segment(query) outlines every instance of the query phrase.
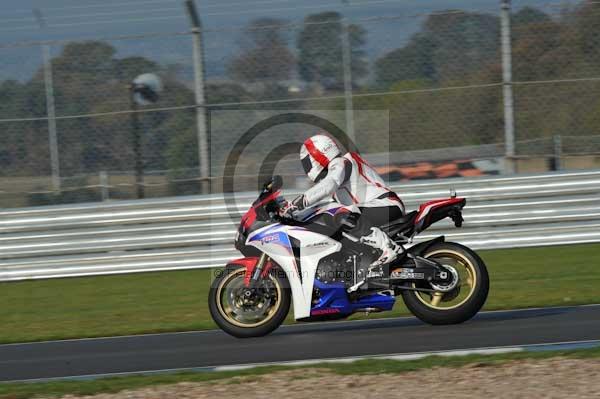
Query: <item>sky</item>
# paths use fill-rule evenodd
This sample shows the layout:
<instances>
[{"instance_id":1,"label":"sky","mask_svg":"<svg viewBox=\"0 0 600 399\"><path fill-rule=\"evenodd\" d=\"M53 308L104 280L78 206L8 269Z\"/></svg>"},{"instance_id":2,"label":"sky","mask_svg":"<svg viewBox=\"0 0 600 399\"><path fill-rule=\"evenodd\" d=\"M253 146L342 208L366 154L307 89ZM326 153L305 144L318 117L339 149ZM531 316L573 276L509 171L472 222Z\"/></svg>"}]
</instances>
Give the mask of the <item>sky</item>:
<instances>
[{"instance_id":1,"label":"sky","mask_svg":"<svg viewBox=\"0 0 600 399\"><path fill-rule=\"evenodd\" d=\"M186 29L188 25L182 0L1 0L0 5L0 42L22 41L26 40L82 38L99 35L178 31ZM301 21L305 15L318 12L333 10L341 12L351 20L380 15L409 15L449 9L492 11L498 10L499 0L232 0L195 0L206 29L242 25L257 17L268 16L283 18L293 21ZM561 4L559 0L513 0L513 7L533 6L540 7ZM32 12L35 7L40 10L48 26L45 30L40 28ZM408 22L406 31L415 31L414 23Z\"/></svg>"},{"instance_id":2,"label":"sky","mask_svg":"<svg viewBox=\"0 0 600 399\"><path fill-rule=\"evenodd\" d=\"M190 25L181 0L0 0L0 79L14 73L28 74L29 64L32 68L39 63L38 51L31 49L6 49L1 46L9 43L48 40L79 40L118 35L123 35L176 32L187 31ZM403 45L419 28L426 14L436 11L455 9L494 13L498 13L500 0L195 0L205 29L221 31L207 34L205 39L208 69L214 69L211 65L224 65L223 60L231 55L240 41L241 34L237 30L255 18L268 16L284 19L292 23L301 21L306 15L326 11L339 11L350 21L362 23L368 31L367 52L370 56L376 56ZM172 49L181 47L182 42L168 41L148 41L144 43L121 42L117 46L122 55L140 54L148 57L153 53L159 53L170 62L178 62L183 53ZM513 0L513 8L518 9L525 6L534 6L546 11L556 10L557 6L568 1L554 0ZM378 22L361 22L366 19L392 16L399 19ZM45 26L41 27L34 16L33 9L39 9ZM61 49L57 48L53 49L55 56Z\"/></svg>"}]
</instances>

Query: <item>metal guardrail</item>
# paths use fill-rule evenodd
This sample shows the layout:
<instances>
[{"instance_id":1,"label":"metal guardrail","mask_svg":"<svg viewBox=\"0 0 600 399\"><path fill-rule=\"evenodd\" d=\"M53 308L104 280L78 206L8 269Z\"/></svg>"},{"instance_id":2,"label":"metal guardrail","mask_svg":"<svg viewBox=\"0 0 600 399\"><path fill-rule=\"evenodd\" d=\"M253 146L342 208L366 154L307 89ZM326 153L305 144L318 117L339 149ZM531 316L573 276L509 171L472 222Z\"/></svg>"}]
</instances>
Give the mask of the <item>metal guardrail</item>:
<instances>
[{"instance_id":1,"label":"metal guardrail","mask_svg":"<svg viewBox=\"0 0 600 399\"><path fill-rule=\"evenodd\" d=\"M222 195L212 195L15 209L0 211L0 281L4 281L169 270L218 267L238 255L232 244L235 228ZM477 249L485 249L600 242L600 171L594 172L560 173L512 177L474 178L449 179L406 184L400 183L391 186L401 195L408 209L413 209L424 201L447 196L451 187L469 200L464 213L465 221L463 229L455 229L447 220L436 224L418 238L424 239L443 234L450 240L457 241ZM257 194L247 193L234 196L238 205L234 213L234 220L245 211Z\"/></svg>"}]
</instances>

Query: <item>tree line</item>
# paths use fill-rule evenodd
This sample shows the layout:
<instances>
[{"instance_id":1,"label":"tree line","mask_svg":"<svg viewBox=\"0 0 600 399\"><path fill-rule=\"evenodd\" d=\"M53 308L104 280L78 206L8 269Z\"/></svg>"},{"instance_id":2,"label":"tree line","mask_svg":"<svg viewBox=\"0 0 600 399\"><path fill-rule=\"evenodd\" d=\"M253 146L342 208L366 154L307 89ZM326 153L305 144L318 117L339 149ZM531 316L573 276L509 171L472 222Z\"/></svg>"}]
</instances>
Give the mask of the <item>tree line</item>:
<instances>
[{"instance_id":1,"label":"tree line","mask_svg":"<svg viewBox=\"0 0 600 399\"><path fill-rule=\"evenodd\" d=\"M307 16L302 27L292 31L282 19L262 18L252 21L241 34L237 54L227 61L227 79L206 82L207 103L211 104L297 98L309 95L341 94L343 87L343 35L347 35L351 59L352 85L355 94L399 92L395 95L356 96L354 108L390 110L390 135L378 141L376 132L369 132L370 121L357 122L364 151L396 151L460 145L502 142L502 88L485 84L501 82L500 23L497 16L472 12L450 12L429 15L407 43L372 60L367 57L368 30L358 24L347 24L337 12L325 12ZM85 41L65 44L60 55L52 59L55 101L59 115L99 114L130 109L127 83L137 74L157 70L163 78L165 89L158 105L167 107L194 104L193 86L181 78L181 66L162 64L144 57L119 57L115 48L105 42ZM556 17L533 8L524 8L512 15L512 43L515 81L542 81L578 78L596 78L600 76L600 7L593 2L587 2ZM547 137L554 135L597 135L600 100L595 80L581 82L515 86L516 126L519 139ZM129 120L127 113L103 116L57 120L61 167L66 176L103 170L132 170ZM160 111L143 114L145 166L147 170L180 170L198 165L194 109ZM49 157L46 120L0 123L0 169L5 176L48 175ZM0 118L46 117L43 73L41 69L27 82L8 80L0 82ZM293 107L343 109L343 99L317 103L295 102ZM264 109L289 108L289 104L269 104ZM290 90L290 80L304 84L299 90ZM431 88L474 87L469 89L435 91Z\"/></svg>"}]
</instances>

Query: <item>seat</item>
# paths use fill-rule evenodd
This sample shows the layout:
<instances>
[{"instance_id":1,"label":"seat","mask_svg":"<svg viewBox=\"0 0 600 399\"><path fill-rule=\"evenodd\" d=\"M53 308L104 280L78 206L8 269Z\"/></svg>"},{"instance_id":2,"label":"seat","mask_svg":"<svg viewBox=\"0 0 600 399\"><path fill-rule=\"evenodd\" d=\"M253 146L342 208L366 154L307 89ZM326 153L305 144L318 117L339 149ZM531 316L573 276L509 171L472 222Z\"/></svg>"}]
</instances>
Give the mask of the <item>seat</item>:
<instances>
[{"instance_id":1,"label":"seat","mask_svg":"<svg viewBox=\"0 0 600 399\"><path fill-rule=\"evenodd\" d=\"M408 232L414 228L414 222L418 214L418 211L412 211L397 219L391 222L380 227L380 229L391 237L399 233Z\"/></svg>"}]
</instances>

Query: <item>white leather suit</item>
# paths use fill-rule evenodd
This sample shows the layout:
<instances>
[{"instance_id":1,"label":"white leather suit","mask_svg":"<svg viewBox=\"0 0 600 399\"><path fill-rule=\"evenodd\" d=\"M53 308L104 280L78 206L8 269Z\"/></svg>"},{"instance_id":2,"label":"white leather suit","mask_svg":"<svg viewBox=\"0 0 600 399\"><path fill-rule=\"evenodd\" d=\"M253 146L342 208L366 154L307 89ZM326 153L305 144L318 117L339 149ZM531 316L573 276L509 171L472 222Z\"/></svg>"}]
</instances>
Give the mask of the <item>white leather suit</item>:
<instances>
[{"instance_id":1,"label":"white leather suit","mask_svg":"<svg viewBox=\"0 0 600 399\"><path fill-rule=\"evenodd\" d=\"M378 227L400 217L404 214L404 205L397 195L387 187L384 182L374 169L357 154L348 152L343 156L339 156L331 160L324 171L325 175L311 188L304 193L301 206L308 207L330 197L343 205L355 205L359 208L361 213L358 225L351 233L361 236L360 241L382 251L381 255L371 266L378 266L393 260L403 249L397 245Z\"/></svg>"}]
</instances>

